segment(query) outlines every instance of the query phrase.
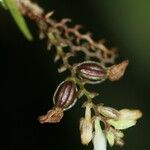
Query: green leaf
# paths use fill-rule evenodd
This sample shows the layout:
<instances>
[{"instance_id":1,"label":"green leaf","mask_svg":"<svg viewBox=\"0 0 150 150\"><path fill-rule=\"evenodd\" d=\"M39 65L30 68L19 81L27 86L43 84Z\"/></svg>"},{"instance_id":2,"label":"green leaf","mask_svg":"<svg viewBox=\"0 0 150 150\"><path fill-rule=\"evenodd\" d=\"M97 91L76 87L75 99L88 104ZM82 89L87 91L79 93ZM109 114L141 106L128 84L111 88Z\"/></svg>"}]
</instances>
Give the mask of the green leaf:
<instances>
[{"instance_id":1,"label":"green leaf","mask_svg":"<svg viewBox=\"0 0 150 150\"><path fill-rule=\"evenodd\" d=\"M22 32L26 38L27 38L30 42L33 38L30 32L24 19L16 5L15 1L13 0L3 0L3 1L6 5L15 21Z\"/></svg>"},{"instance_id":2,"label":"green leaf","mask_svg":"<svg viewBox=\"0 0 150 150\"><path fill-rule=\"evenodd\" d=\"M7 7L5 3L4 4L4 0L0 0L0 5L5 9L7 9Z\"/></svg>"}]
</instances>

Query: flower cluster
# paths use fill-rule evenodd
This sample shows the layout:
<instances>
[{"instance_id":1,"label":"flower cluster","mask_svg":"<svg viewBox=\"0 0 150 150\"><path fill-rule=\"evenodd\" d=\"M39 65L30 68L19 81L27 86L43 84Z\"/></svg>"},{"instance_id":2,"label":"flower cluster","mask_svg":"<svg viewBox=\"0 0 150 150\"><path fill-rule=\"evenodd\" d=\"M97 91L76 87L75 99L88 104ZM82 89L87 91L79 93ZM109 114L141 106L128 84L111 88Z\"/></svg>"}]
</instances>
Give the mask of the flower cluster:
<instances>
[{"instance_id":1,"label":"flower cluster","mask_svg":"<svg viewBox=\"0 0 150 150\"><path fill-rule=\"evenodd\" d=\"M83 96L86 96L87 100L88 101L92 102L92 98L93 98L99 94L95 93L94 93L87 91L84 85L87 84L96 84L106 80L107 79L112 80L113 78L113 81L118 80L122 77L125 70L128 64L128 61L123 61L122 63L105 68L101 63L99 63L91 61L86 61L73 66L71 72L71 76L61 83L60 83L55 92L53 98L53 102L54 106L51 110L46 113L48 114L39 117L39 121L42 123L47 123L45 122L54 123L58 122L62 119L63 115L63 112L73 107L77 100ZM88 114L88 116L84 117L87 119L80 121L83 122L89 122L89 115L90 109L93 106L88 104L86 108L86 114ZM104 114L108 113L109 114L111 112L108 112L104 109L97 109ZM114 115L116 114L111 114Z\"/></svg>"},{"instance_id":2,"label":"flower cluster","mask_svg":"<svg viewBox=\"0 0 150 150\"><path fill-rule=\"evenodd\" d=\"M39 121L42 123L59 123L63 116L63 112L73 107L77 100L81 98L83 95L87 98L85 103L83 105L85 108L85 117L81 118L79 127L81 135L81 141L83 145L88 145L90 141L93 141L94 146L94 150L106 150L106 144L108 140L109 146L118 145L123 146L124 142L122 138L123 138L124 134L123 134L122 130L126 129L135 125L137 120L143 115L139 110L133 110L127 109L117 110L113 108L104 106L103 104L99 104L95 105L92 99L98 94L86 90L84 86L86 84L97 84L108 79L111 81L115 81L120 79L123 75L126 68L128 64L128 61L123 61L122 63L108 67L108 68L99 63L91 61L86 61L76 65L72 69L72 76L68 78L59 85L54 94L53 100L54 106L52 109L47 112L47 114L39 117ZM104 127L102 131L101 123ZM93 108L94 115L91 113Z\"/></svg>"},{"instance_id":3,"label":"flower cluster","mask_svg":"<svg viewBox=\"0 0 150 150\"><path fill-rule=\"evenodd\" d=\"M64 115L64 112L72 108L79 99L84 96L85 101L83 105L85 109L85 117L80 119L79 128L81 135L81 144L88 145L92 141L94 146L94 150L106 150L107 140L110 146L117 145L123 146L124 142L123 139L124 135L122 131L130 127L135 125L137 120L142 116L141 110L135 110L125 109L117 110L114 108L105 106L102 104L94 104L93 98L97 97L99 93L88 91L86 88L85 84L99 84L107 80L112 81L116 81L122 78L128 65L128 60L123 61L119 64L115 64L116 52L114 48L108 49L104 44L103 39L97 42L93 40L90 33L81 34L80 30L81 26L77 25L73 27L68 27L68 22L72 21L69 19L63 19L59 22L53 19L52 18L53 12L45 14L43 9L38 5L34 3L29 0L15 0L22 14L28 17L33 20L38 25L40 38L47 38L47 47L49 50L53 47L56 51L56 55L54 59L55 62L61 60L62 64L57 71L62 72L67 70L71 73L64 81L59 84L54 94L53 99L53 108L49 110L46 114L39 117L38 119L40 123L56 123L60 122ZM73 64L70 61L71 58L76 56L78 52L84 53L84 60Z\"/></svg>"},{"instance_id":4,"label":"flower cluster","mask_svg":"<svg viewBox=\"0 0 150 150\"><path fill-rule=\"evenodd\" d=\"M135 125L138 118L139 119L142 115L142 113L138 110L123 109L119 111L113 108L104 106L102 105L96 106L92 103L86 103L85 118L82 118L80 122L81 140L82 144L88 145L91 140L93 141L94 149L95 150L106 150L107 140L110 146L116 145L123 146L124 142L123 139L124 135L122 131L122 130L126 129ZM95 114L92 118L91 115L91 108L93 108ZM101 123L103 123L104 127L104 128L102 131Z\"/></svg>"}]
</instances>

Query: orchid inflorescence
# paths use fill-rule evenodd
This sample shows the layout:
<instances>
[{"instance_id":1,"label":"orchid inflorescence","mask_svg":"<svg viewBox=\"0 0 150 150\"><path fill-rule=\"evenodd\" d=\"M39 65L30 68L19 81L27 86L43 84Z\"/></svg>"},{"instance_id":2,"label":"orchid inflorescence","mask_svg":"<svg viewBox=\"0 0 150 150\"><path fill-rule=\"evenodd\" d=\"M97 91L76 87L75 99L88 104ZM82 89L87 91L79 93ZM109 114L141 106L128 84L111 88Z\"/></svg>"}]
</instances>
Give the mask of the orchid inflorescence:
<instances>
[{"instance_id":1,"label":"orchid inflorescence","mask_svg":"<svg viewBox=\"0 0 150 150\"><path fill-rule=\"evenodd\" d=\"M105 106L102 104L94 104L93 99L95 97L99 94L87 91L84 85L87 84L96 84L101 82L107 79L114 81L119 80L123 75L123 73L128 64L128 61L123 61L122 63L106 68L102 65L100 63L96 63L92 61L86 61L73 66L71 71L72 75L69 77L58 86L55 92L53 97L53 101L54 107L48 111L46 115L43 115L38 118L41 123L59 123L62 118L65 111L73 107L77 101L78 98L79 100L82 96L86 96L86 100L82 107L85 107L85 117L81 118L79 127L81 135L81 141L83 145L88 145L91 140L93 140L94 150L106 150L106 139L111 147L115 144L118 145L123 146L124 142L122 138L123 138L124 134L123 134L122 130L126 129L136 124L136 120L140 118L143 114L138 110L133 110L127 109L117 110L113 108ZM102 130L100 123L104 123L104 129ZM92 115L92 110L93 108L94 115Z\"/></svg>"},{"instance_id":2,"label":"orchid inflorescence","mask_svg":"<svg viewBox=\"0 0 150 150\"><path fill-rule=\"evenodd\" d=\"M111 107L106 106L102 103L98 104L95 104L93 99L100 94L87 90L85 85L89 84L91 85L95 84L99 84L105 81L105 80L116 81L122 78L127 67L129 62L128 60L123 61L119 64L115 64L116 53L115 48L109 49L104 45L104 41L95 42L92 38L90 33L82 34L80 31L81 26L77 25L73 27L68 27L68 22L72 21L69 19L62 19L59 23L52 18L53 12L45 14L43 9L38 5L34 3L29 0L15 0L20 11L24 15L35 21L38 26L41 40L46 37L48 41L47 47L50 51L53 47L56 51L56 55L54 59L55 62L62 61L62 65L59 67L58 72L63 72L67 70L70 72L69 76L63 81L59 84L54 94L53 99L53 108L49 110L46 114L39 117L38 119L40 123L59 123L64 116L64 112L70 109L75 105L77 101L83 97L85 100L82 107L85 108L85 116L80 119L79 127L81 136L81 140L82 144L87 145L92 141L94 146L94 150L106 150L107 140L110 146L117 145L123 146L124 142L123 139L124 135L122 131L123 130L135 125L137 120L142 116L141 110L124 109L118 110ZM74 57L76 57L78 52L82 52L84 55L84 61L71 64L70 60Z\"/></svg>"}]
</instances>

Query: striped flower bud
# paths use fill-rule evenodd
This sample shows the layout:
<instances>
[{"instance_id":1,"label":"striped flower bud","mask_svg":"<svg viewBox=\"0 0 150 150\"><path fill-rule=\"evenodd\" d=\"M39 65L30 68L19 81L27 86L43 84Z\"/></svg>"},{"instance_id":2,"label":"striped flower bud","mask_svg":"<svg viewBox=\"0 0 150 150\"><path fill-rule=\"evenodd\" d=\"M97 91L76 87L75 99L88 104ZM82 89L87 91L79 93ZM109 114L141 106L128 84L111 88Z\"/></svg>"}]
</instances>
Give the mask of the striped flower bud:
<instances>
[{"instance_id":1,"label":"striped flower bud","mask_svg":"<svg viewBox=\"0 0 150 150\"><path fill-rule=\"evenodd\" d=\"M92 61L86 61L82 63L80 63L80 64L76 66L76 71L77 75L81 78L89 80L88 81L88 83L98 83L106 79L107 77L107 70L102 64Z\"/></svg>"},{"instance_id":2,"label":"striped flower bud","mask_svg":"<svg viewBox=\"0 0 150 150\"><path fill-rule=\"evenodd\" d=\"M74 81L65 80L67 81L64 81L61 83L60 84L57 88L54 94L53 98L53 102L56 107L61 108L64 110L66 110L72 107L75 103L77 99L77 90L76 85L72 82Z\"/></svg>"},{"instance_id":3,"label":"striped flower bud","mask_svg":"<svg viewBox=\"0 0 150 150\"><path fill-rule=\"evenodd\" d=\"M110 118L117 119L119 116L120 115L118 110L115 109L111 107L108 107L100 105L101 106L97 106L99 107L97 108L99 113L100 113L104 116L108 118Z\"/></svg>"},{"instance_id":4,"label":"striped flower bud","mask_svg":"<svg viewBox=\"0 0 150 150\"><path fill-rule=\"evenodd\" d=\"M77 91L76 85L71 81L67 80L60 83L60 84L57 88L54 94L53 100L54 106L53 108L49 110L46 114L39 117L38 118L39 122L42 123L56 123L60 122L60 121L62 118L64 114L64 111L72 107L75 103L77 99L76 97Z\"/></svg>"},{"instance_id":5,"label":"striped flower bud","mask_svg":"<svg viewBox=\"0 0 150 150\"><path fill-rule=\"evenodd\" d=\"M124 135L123 132L119 130L115 130L114 128L110 127L106 130L105 134L106 132L106 137L110 146L112 147L114 144L118 145L123 146L124 143L122 137L123 139Z\"/></svg>"}]
</instances>

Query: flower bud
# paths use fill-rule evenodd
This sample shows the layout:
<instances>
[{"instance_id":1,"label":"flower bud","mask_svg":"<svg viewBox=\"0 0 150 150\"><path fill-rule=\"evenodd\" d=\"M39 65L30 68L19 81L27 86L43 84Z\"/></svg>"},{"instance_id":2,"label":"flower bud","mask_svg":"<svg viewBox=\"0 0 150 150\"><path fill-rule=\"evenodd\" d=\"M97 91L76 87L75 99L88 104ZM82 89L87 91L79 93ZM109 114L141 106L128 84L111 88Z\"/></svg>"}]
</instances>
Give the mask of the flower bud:
<instances>
[{"instance_id":1,"label":"flower bud","mask_svg":"<svg viewBox=\"0 0 150 150\"><path fill-rule=\"evenodd\" d=\"M92 139L92 130L93 126L92 128L92 123L89 119L89 121L84 118L81 118L80 121L80 127L81 137L81 141L83 145L88 145L89 143Z\"/></svg>"},{"instance_id":2,"label":"flower bud","mask_svg":"<svg viewBox=\"0 0 150 150\"><path fill-rule=\"evenodd\" d=\"M121 64L113 65L113 66L108 68L108 79L111 81L117 81L118 80L123 76L126 69L129 63L129 61L127 60L120 63Z\"/></svg>"},{"instance_id":3,"label":"flower bud","mask_svg":"<svg viewBox=\"0 0 150 150\"><path fill-rule=\"evenodd\" d=\"M118 130L114 133L117 138L123 138L124 137L124 133L122 131Z\"/></svg>"},{"instance_id":4,"label":"flower bud","mask_svg":"<svg viewBox=\"0 0 150 150\"><path fill-rule=\"evenodd\" d=\"M129 120L136 120L142 117L142 112L139 110L134 109L136 110L133 109L133 110L128 109L123 109L119 111L120 115L119 117L120 119Z\"/></svg>"},{"instance_id":5,"label":"flower bud","mask_svg":"<svg viewBox=\"0 0 150 150\"><path fill-rule=\"evenodd\" d=\"M86 61L82 63L80 63L80 64L76 66L76 71L77 75L81 78L86 79L90 82L88 83L98 83L104 80L105 78L106 80L107 74L106 68L102 65L102 64L94 62L95 61Z\"/></svg>"},{"instance_id":6,"label":"flower bud","mask_svg":"<svg viewBox=\"0 0 150 150\"><path fill-rule=\"evenodd\" d=\"M99 108L98 109L99 113L100 113L104 116L108 118L110 118L117 119L119 115L119 111L118 111L115 109L110 107L106 107L101 105L97 107Z\"/></svg>"},{"instance_id":7,"label":"flower bud","mask_svg":"<svg viewBox=\"0 0 150 150\"><path fill-rule=\"evenodd\" d=\"M59 120L61 120L63 116L63 112L62 108L59 108L56 107L52 108L52 109L48 111L46 115L41 115L43 116L38 117L39 122L43 124L44 123L57 123L61 121Z\"/></svg>"},{"instance_id":8,"label":"flower bud","mask_svg":"<svg viewBox=\"0 0 150 150\"><path fill-rule=\"evenodd\" d=\"M56 90L53 97L53 102L55 106L63 109L64 110L70 109L75 103L77 99L76 96L77 98L77 90L76 85L72 82L74 81L67 80L61 83L60 84Z\"/></svg>"},{"instance_id":9,"label":"flower bud","mask_svg":"<svg viewBox=\"0 0 150 150\"><path fill-rule=\"evenodd\" d=\"M113 132L113 130L109 129L111 130L106 131L106 137L110 146L112 147L114 145L115 141L115 136Z\"/></svg>"},{"instance_id":10,"label":"flower bud","mask_svg":"<svg viewBox=\"0 0 150 150\"><path fill-rule=\"evenodd\" d=\"M121 130L126 129L135 125L136 123L136 121L134 120L116 120L110 119L106 121L111 125L116 129L117 129Z\"/></svg>"},{"instance_id":11,"label":"flower bud","mask_svg":"<svg viewBox=\"0 0 150 150\"><path fill-rule=\"evenodd\" d=\"M116 138L115 144L122 147L124 145L124 141L120 138L118 138L117 140Z\"/></svg>"},{"instance_id":12,"label":"flower bud","mask_svg":"<svg viewBox=\"0 0 150 150\"><path fill-rule=\"evenodd\" d=\"M121 140L123 142L122 138L124 137L123 131L122 133L120 130L115 130L114 128L110 127L110 128L106 130L106 136L109 144L112 148L113 145L118 143L119 146L119 142L121 146Z\"/></svg>"},{"instance_id":13,"label":"flower bud","mask_svg":"<svg viewBox=\"0 0 150 150\"><path fill-rule=\"evenodd\" d=\"M81 141L83 145L88 145L88 144L92 139L92 133L93 129L91 115L91 110L92 104L90 103L86 103L85 106L86 107L85 112L85 118L81 118L80 121L80 129L81 137Z\"/></svg>"}]
</instances>

